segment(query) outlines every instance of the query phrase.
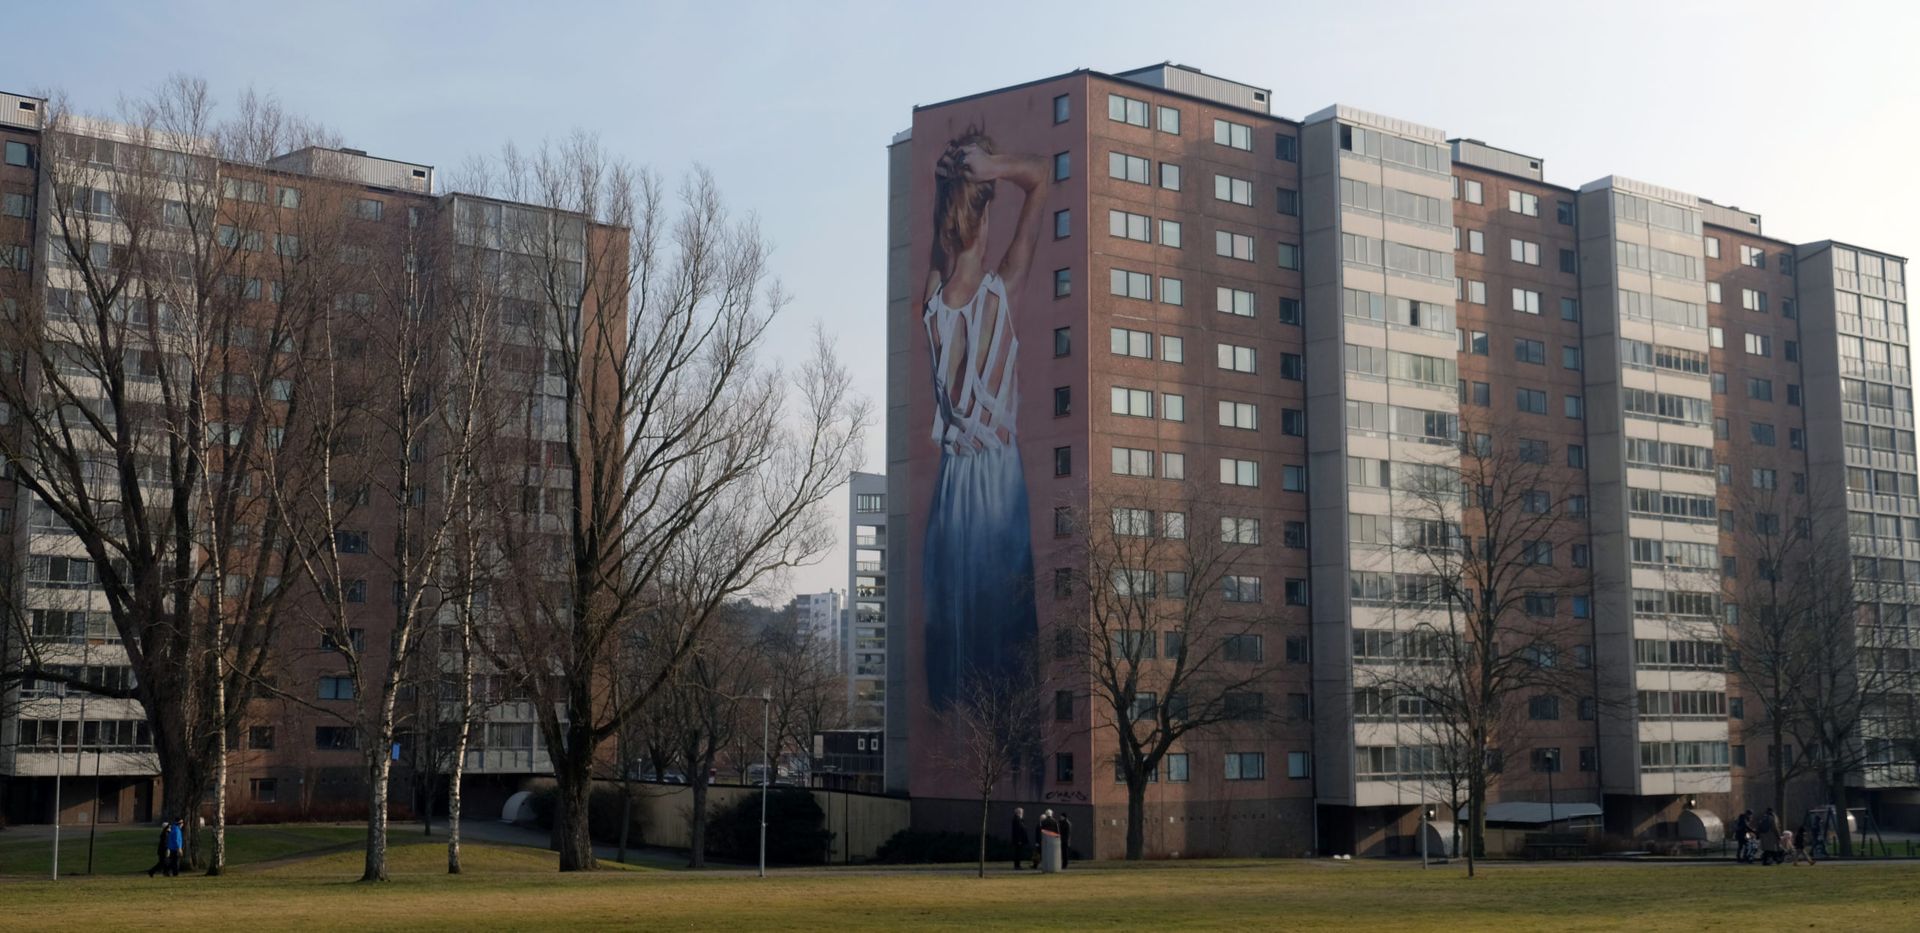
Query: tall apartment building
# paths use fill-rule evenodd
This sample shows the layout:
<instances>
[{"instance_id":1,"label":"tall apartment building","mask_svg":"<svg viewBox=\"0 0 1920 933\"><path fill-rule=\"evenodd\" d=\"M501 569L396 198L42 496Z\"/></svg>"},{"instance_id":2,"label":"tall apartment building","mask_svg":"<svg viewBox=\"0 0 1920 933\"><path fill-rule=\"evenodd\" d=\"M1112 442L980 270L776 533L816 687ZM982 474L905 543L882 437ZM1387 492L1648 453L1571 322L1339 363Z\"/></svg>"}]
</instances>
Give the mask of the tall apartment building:
<instances>
[{"instance_id":1,"label":"tall apartment building","mask_svg":"<svg viewBox=\"0 0 1920 933\"><path fill-rule=\"evenodd\" d=\"M1443 799L1420 719L1366 689L1423 607L1405 548L1382 546L1419 514L1403 477L1456 470L1470 451L1513 450L1555 489L1538 507L1565 514L1568 537L1538 558L1590 582L1578 596L1539 600L1538 620L1565 641L1563 691L1526 698L1518 742L1497 750L1496 804L1553 800L1626 836L1669 832L1686 806L1727 814L1763 804L1776 752L1744 727L1760 717L1730 668L1720 624L1739 612L1733 584L1756 571L1736 529L1755 492L1812 497L1814 515L1850 522L1857 572L1916 581L1914 452L1902 258L1833 242L1796 245L1763 235L1759 215L1614 176L1574 188L1548 182L1542 159L1340 105L1296 121L1273 115L1270 92L1171 64L1114 74L1080 71L922 107L889 147L889 564L902 569L887 596L889 668L898 707L889 720L889 787L913 793L917 822L957 825L964 808L936 707L955 656L978 656L955 620L985 619L986 638L1050 637L1056 586L1086 564L1056 521L1119 495L1160 499L1154 533L1184 537L1186 511L1201 499L1266 528L1232 584L1233 600L1262 602L1264 719L1185 738L1146 793L1147 851L1162 855L1414 852L1419 811ZM1070 811L1102 857L1122 851L1127 794L1115 777L1113 730L1080 705L1057 708L1043 767L1022 772L1003 796ZM1913 766L1885 742L1857 791L1887 819L1920 805ZM1084 664L1047 653L1046 685L1085 703ZM1876 614L1897 626L1920 595L1893 590ZM987 165L990 189L966 188L968 166ZM1032 157L1045 164L1041 180L1021 174Z\"/></svg>"},{"instance_id":2,"label":"tall apartment building","mask_svg":"<svg viewBox=\"0 0 1920 933\"><path fill-rule=\"evenodd\" d=\"M861 728L882 728L887 715L888 677L887 653L888 631L886 606L888 569L887 481L885 475L854 472L849 483L848 597L842 631L841 655L847 678L847 700L850 725Z\"/></svg>"},{"instance_id":3,"label":"tall apartment building","mask_svg":"<svg viewBox=\"0 0 1920 933\"><path fill-rule=\"evenodd\" d=\"M824 593L798 594L790 600L787 610L793 621L809 636L826 644L833 645L836 659L841 657L839 647L844 639L844 623L843 596L839 591L830 591Z\"/></svg>"},{"instance_id":4,"label":"tall apartment building","mask_svg":"<svg viewBox=\"0 0 1920 933\"><path fill-rule=\"evenodd\" d=\"M215 164L221 217L289 218L302 209L321 210L319 192L342 188L356 231L338 246L343 258L373 252L401 231L481 260L476 266L500 270L528 260L526 230L542 231L577 257L600 230L573 216L489 198L435 192L432 166L371 157L357 150L301 149L260 164ZM0 694L0 795L10 822L83 821L124 822L156 819L158 765L140 700L107 698L30 679ZM351 723L351 694L338 653L309 625L289 622L276 632L270 678L288 697L257 699L231 737L229 798L232 813L260 819L346 814L364 807L364 764ZM47 660L93 682L124 687L131 679L125 649L80 541L36 496L14 485L10 471L0 486L0 585L8 588L10 617L0 638L0 654L17 661L28 638ZM55 187L42 160L78 158L79 147L44 132L45 100L0 93L0 199L0 310L10 322L29 301L45 300L49 308L83 309L71 266L62 256L51 200L81 196ZM474 730L466 765L477 789L551 771L532 708L509 675L482 666L476 689L487 709ZM127 127L75 120L61 131L91 141L88 170L99 181L83 207L102 243L126 236L115 206L116 175L138 159L177 157ZM559 405L551 351L536 326L538 293L502 297L507 349L499 378ZM347 557L345 593L355 644L376 654L389 644L399 588L373 557ZM362 496L342 524L342 552L378 552L393 543L395 506ZM558 477L529 472L522 507L534 530L556 531L565 509ZM404 803L424 780L426 728L417 719L406 725L394 799ZM290 255L298 240L262 231L223 227L220 236L257 255ZM259 261L233 289L259 307L282 294L271 261ZM558 419L534 418L505 430L530 449L563 439ZM373 335L348 335L337 344L348 369ZM338 301L371 308L373 296L348 293ZM52 793L55 770L66 776L59 802ZM454 659L442 655L426 662L451 670Z\"/></svg>"}]
</instances>

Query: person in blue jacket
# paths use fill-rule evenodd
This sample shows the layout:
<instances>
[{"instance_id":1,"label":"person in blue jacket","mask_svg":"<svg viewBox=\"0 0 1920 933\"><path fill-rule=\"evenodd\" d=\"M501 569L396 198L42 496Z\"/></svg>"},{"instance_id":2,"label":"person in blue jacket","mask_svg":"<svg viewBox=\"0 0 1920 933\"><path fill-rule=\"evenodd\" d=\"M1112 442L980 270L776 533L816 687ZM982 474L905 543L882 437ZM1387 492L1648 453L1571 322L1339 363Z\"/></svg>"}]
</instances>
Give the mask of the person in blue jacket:
<instances>
[{"instance_id":1,"label":"person in blue jacket","mask_svg":"<svg viewBox=\"0 0 1920 933\"><path fill-rule=\"evenodd\" d=\"M168 838L167 875L174 877L178 877L184 852L183 821L172 824L168 832Z\"/></svg>"}]
</instances>

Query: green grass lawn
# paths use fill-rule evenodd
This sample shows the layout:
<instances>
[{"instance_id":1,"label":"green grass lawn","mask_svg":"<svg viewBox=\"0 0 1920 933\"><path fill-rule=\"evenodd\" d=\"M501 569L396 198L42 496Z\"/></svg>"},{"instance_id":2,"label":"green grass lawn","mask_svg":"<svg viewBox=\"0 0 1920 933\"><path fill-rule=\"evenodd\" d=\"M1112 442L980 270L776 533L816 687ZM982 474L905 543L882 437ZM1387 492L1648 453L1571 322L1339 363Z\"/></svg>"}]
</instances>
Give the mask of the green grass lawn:
<instances>
[{"instance_id":1,"label":"green grass lawn","mask_svg":"<svg viewBox=\"0 0 1920 933\"><path fill-rule=\"evenodd\" d=\"M230 827L227 834L228 864L234 867L309 854L318 849L355 843L365 838L365 827L291 824L285 825ZM155 826L135 829L101 829L94 843L94 871L100 875L120 875L143 872L154 864L158 830ZM0 878L11 876L47 877L51 864L51 839L43 834L26 837L12 833L0 835ZM88 836L85 828L68 827L62 833L60 859L62 876L80 876L87 871Z\"/></svg>"},{"instance_id":2,"label":"green grass lawn","mask_svg":"<svg viewBox=\"0 0 1920 933\"><path fill-rule=\"evenodd\" d=\"M1423 871L1416 863L1244 861L1085 865L1059 876L995 871L985 881L955 870L780 870L764 881L748 874L621 870L559 876L553 854L530 848L469 845L464 876L444 875L444 846L396 837L390 884L358 885L359 851L327 851L341 836L337 827L247 827L235 831L267 859L271 840L305 834L322 855L240 865L224 878L157 879L123 874L61 881L0 879L0 900L10 929L137 929L163 918L168 929L328 930L395 929L801 929L872 930L1152 929L1589 931L1596 930L1911 929L1920 919L1920 863L1762 867L1725 864L1492 865L1470 881L1459 864Z\"/></svg>"}]
</instances>

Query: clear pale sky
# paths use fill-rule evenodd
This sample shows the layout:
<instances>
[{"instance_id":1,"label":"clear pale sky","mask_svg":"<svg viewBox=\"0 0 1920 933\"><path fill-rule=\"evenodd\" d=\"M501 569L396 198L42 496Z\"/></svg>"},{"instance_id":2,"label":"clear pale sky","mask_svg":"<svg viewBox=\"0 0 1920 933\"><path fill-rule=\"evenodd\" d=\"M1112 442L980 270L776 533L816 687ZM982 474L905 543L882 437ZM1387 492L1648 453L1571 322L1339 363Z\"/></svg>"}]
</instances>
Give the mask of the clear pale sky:
<instances>
[{"instance_id":1,"label":"clear pale sky","mask_svg":"<svg viewBox=\"0 0 1920 933\"><path fill-rule=\"evenodd\" d=\"M807 328L824 321L881 415L884 404L884 145L919 105L1084 67L1112 72L1168 59L1272 90L1275 113L1296 118L1338 101L1544 158L1548 180L1570 186L1616 173L1761 212L1766 234L1794 241L1836 238L1910 257L1920 253L1920 190L1912 181L1920 146L1920 5L1905 3L1316 3L972 2L964 3L720 2L676 3L234 2L34 2L7 9L0 90L64 90L76 106L105 111L177 70L203 76L226 101L250 86L339 131L350 147L454 170L468 157L587 128L614 151L673 175L698 162L714 170L736 209L753 212L776 247L775 268L795 300L773 346L802 346ZM792 591L846 587L841 550L793 576ZM885 467L878 416L866 449L869 470Z\"/></svg>"}]
</instances>

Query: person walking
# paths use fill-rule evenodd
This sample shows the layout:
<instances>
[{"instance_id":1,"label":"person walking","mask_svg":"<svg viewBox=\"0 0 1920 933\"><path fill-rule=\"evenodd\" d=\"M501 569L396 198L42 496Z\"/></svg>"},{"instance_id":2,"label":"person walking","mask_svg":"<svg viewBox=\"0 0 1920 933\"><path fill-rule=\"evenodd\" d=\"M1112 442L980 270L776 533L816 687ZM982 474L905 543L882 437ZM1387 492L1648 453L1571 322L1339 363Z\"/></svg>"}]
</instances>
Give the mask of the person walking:
<instances>
[{"instance_id":1,"label":"person walking","mask_svg":"<svg viewBox=\"0 0 1920 933\"><path fill-rule=\"evenodd\" d=\"M1779 821L1773 809L1769 807L1760 819L1758 829L1759 841L1762 852L1760 863L1763 865L1775 864L1784 861L1784 853L1781 848L1781 833Z\"/></svg>"},{"instance_id":2,"label":"person walking","mask_svg":"<svg viewBox=\"0 0 1920 933\"><path fill-rule=\"evenodd\" d=\"M1021 870L1023 860L1028 855L1029 839L1027 829L1024 823L1024 812L1023 808L1016 807L1013 813L1010 835L1013 851L1013 867L1016 871ZM1037 867L1037 858L1034 865Z\"/></svg>"},{"instance_id":3,"label":"person walking","mask_svg":"<svg viewBox=\"0 0 1920 933\"><path fill-rule=\"evenodd\" d=\"M1794 844L1790 848L1792 864L1798 865L1803 860L1810 866L1816 864L1813 851L1816 837L1812 833L1809 824L1803 822L1799 831L1793 834Z\"/></svg>"},{"instance_id":4,"label":"person walking","mask_svg":"<svg viewBox=\"0 0 1920 933\"><path fill-rule=\"evenodd\" d=\"M1067 867L1070 857L1070 845L1072 825L1068 816L1063 812L1057 816L1058 831L1060 836L1061 856L1061 866L1063 870Z\"/></svg>"},{"instance_id":5,"label":"person walking","mask_svg":"<svg viewBox=\"0 0 1920 933\"><path fill-rule=\"evenodd\" d=\"M167 836L166 874L170 877L178 877L184 852L184 820L170 825Z\"/></svg>"},{"instance_id":6,"label":"person walking","mask_svg":"<svg viewBox=\"0 0 1920 933\"><path fill-rule=\"evenodd\" d=\"M1754 837L1755 827L1751 808L1741 813L1737 819L1734 836L1736 843L1736 861L1742 863L1751 863L1754 858L1755 841Z\"/></svg>"},{"instance_id":7,"label":"person walking","mask_svg":"<svg viewBox=\"0 0 1920 933\"><path fill-rule=\"evenodd\" d=\"M167 868L169 855L171 851L171 843L172 825L170 821L162 821L156 847L156 863L147 872L150 879L158 872L164 873Z\"/></svg>"}]
</instances>

